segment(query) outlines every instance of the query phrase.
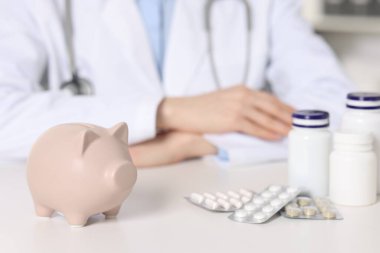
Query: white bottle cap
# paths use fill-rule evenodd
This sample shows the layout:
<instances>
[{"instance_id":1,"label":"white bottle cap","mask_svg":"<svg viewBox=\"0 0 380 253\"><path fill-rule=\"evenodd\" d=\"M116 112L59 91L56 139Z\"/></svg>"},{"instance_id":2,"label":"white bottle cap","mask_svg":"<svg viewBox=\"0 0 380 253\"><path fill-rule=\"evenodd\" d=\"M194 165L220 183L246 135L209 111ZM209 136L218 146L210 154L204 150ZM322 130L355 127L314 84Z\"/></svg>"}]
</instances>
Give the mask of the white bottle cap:
<instances>
[{"instance_id":1,"label":"white bottle cap","mask_svg":"<svg viewBox=\"0 0 380 253\"><path fill-rule=\"evenodd\" d=\"M334 133L334 143L337 144L350 144L365 145L372 144L373 142L373 136L371 133L363 132L342 131L339 131Z\"/></svg>"},{"instance_id":2,"label":"white bottle cap","mask_svg":"<svg viewBox=\"0 0 380 253\"><path fill-rule=\"evenodd\" d=\"M373 150L373 143L374 139L372 134L371 133L363 132L344 132L340 131L335 133L333 139L334 137L334 150L350 151L359 152L364 152Z\"/></svg>"}]
</instances>

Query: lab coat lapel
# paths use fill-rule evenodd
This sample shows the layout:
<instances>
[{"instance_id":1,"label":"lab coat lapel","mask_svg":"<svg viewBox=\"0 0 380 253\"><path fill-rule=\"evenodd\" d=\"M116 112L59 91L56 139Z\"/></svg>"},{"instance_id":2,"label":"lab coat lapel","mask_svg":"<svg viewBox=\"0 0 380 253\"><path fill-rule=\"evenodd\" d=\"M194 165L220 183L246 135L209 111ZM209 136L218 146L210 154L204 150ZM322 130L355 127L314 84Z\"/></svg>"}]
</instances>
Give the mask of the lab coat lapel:
<instances>
[{"instance_id":1,"label":"lab coat lapel","mask_svg":"<svg viewBox=\"0 0 380 253\"><path fill-rule=\"evenodd\" d=\"M165 89L167 94L173 96L180 96L191 93L196 94L209 91L216 88L210 69L205 69L209 76L205 76L205 71L202 72L202 66L207 68L209 61L207 47L207 35L204 26L205 19L204 14L205 0L176 0L176 9L173 18L164 71L165 79ZM273 0L265 1L251 1L251 7L253 11L254 23L254 27L252 36L251 61L247 84L252 88L260 88L264 83L269 51L269 36L270 8ZM238 20L231 20L231 17L227 18L224 15L232 15L228 5L235 4L239 14L242 10L240 1L225 1L226 6L220 5L215 7L215 12L213 16L213 23L218 25L215 27L224 27L223 31L241 30L242 35L246 34L244 19L241 24ZM239 57L234 62L244 67L246 52L245 38L237 41L229 47L223 39L226 35L220 32L219 37L214 35L214 48L225 57L229 53L233 52ZM240 80L243 70L239 68L236 75L232 72L228 74L226 79L226 73L222 73L222 84L226 87L237 84ZM225 67L232 63L216 59L218 63L222 63L222 66L218 66L219 71L223 70L223 62ZM226 81L230 75L232 79L236 79L234 82ZM230 51L224 53L223 48ZM233 71L233 68L227 70Z\"/></svg>"},{"instance_id":2,"label":"lab coat lapel","mask_svg":"<svg viewBox=\"0 0 380 253\"><path fill-rule=\"evenodd\" d=\"M120 43L122 51L130 63L128 67L132 66L139 73L136 73L151 84L154 83L160 86L160 78L154 62L154 58L152 52L143 23L139 14L138 8L134 1L130 0L106 0L102 17L111 32Z\"/></svg>"},{"instance_id":3,"label":"lab coat lapel","mask_svg":"<svg viewBox=\"0 0 380 253\"><path fill-rule=\"evenodd\" d=\"M193 80L194 76L203 59L207 56L207 48L205 32L204 33L202 15L203 11L204 1L184 0L177 0L172 20L170 33L167 46L166 57L164 69L164 81L166 94L170 96L179 96L186 94L186 90Z\"/></svg>"}]
</instances>

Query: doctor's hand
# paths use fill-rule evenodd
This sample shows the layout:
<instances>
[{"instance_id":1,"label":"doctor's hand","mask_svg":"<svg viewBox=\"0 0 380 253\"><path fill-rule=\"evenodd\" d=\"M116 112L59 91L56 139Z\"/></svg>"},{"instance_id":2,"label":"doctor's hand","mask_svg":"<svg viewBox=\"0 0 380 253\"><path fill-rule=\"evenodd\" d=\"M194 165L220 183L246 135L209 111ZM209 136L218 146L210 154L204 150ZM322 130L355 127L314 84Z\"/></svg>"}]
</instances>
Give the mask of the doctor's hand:
<instances>
[{"instance_id":1,"label":"doctor's hand","mask_svg":"<svg viewBox=\"0 0 380 253\"><path fill-rule=\"evenodd\" d=\"M160 134L155 138L139 144L133 145L129 148L133 161L136 167L140 168L164 165L176 163L189 159L196 158L217 153L217 149L211 144L206 141L201 135L189 133L172 131L174 132L169 132Z\"/></svg>"},{"instance_id":2,"label":"doctor's hand","mask_svg":"<svg viewBox=\"0 0 380 253\"><path fill-rule=\"evenodd\" d=\"M277 140L286 136L291 128L291 116L294 110L293 108L287 105L274 96L266 92L252 90L242 85L198 96L174 98L167 98L163 100L158 109L157 120L157 127L161 129L173 130L202 133L217 133L238 132L268 140Z\"/></svg>"}]
</instances>

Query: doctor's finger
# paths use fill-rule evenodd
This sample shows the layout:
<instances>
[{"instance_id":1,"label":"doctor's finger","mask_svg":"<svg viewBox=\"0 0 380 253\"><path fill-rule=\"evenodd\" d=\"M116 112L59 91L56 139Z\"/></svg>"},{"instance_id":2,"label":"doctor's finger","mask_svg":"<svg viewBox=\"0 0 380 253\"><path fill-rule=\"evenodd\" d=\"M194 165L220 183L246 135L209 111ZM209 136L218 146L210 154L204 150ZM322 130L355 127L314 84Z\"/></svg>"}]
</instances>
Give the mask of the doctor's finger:
<instances>
[{"instance_id":1,"label":"doctor's finger","mask_svg":"<svg viewBox=\"0 0 380 253\"><path fill-rule=\"evenodd\" d=\"M264 113L251 107L249 107L244 110L243 115L245 117L251 121L262 127L279 135L286 136L290 130L290 126L282 121L277 119L266 113Z\"/></svg>"},{"instance_id":2,"label":"doctor's finger","mask_svg":"<svg viewBox=\"0 0 380 253\"><path fill-rule=\"evenodd\" d=\"M283 102L278 98L274 95L270 93L262 91L257 91L257 94L260 99L267 101L271 103L276 104L282 108L284 110L290 113L292 113L294 112L294 108L287 104Z\"/></svg>"},{"instance_id":3,"label":"doctor's finger","mask_svg":"<svg viewBox=\"0 0 380 253\"><path fill-rule=\"evenodd\" d=\"M282 136L275 133L262 127L255 123L249 120L243 120L239 125L239 132L241 132L248 135L255 136L261 139L270 140L274 141L282 138Z\"/></svg>"},{"instance_id":4,"label":"doctor's finger","mask_svg":"<svg viewBox=\"0 0 380 253\"><path fill-rule=\"evenodd\" d=\"M283 102L278 98L272 94L268 93L269 92L258 91L257 90L256 95L259 101L264 101L269 104L272 104L278 106L282 110L289 113L293 113L294 112L294 108L287 104Z\"/></svg>"},{"instance_id":5,"label":"doctor's finger","mask_svg":"<svg viewBox=\"0 0 380 253\"><path fill-rule=\"evenodd\" d=\"M294 111L294 109L278 100L278 99L274 97L269 95L269 96L261 94L258 95L254 97L256 98L250 100L250 104L254 107L262 111L262 112L267 113L280 120L286 124L290 126L292 122L292 114Z\"/></svg>"}]
</instances>

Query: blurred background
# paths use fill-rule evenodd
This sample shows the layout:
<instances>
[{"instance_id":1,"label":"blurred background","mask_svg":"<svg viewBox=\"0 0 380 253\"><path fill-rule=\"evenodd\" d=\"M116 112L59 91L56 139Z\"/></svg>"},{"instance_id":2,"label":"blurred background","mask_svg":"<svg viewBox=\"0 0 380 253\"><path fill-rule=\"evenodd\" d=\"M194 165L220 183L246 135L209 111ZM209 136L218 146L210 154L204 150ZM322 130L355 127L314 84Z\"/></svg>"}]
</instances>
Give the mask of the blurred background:
<instances>
[{"instance_id":1,"label":"blurred background","mask_svg":"<svg viewBox=\"0 0 380 253\"><path fill-rule=\"evenodd\" d=\"M304 0L303 5L303 14L307 20L311 22L317 32L323 36L332 47L340 59L347 74L359 87L362 90L380 92L380 0Z\"/></svg>"}]
</instances>

